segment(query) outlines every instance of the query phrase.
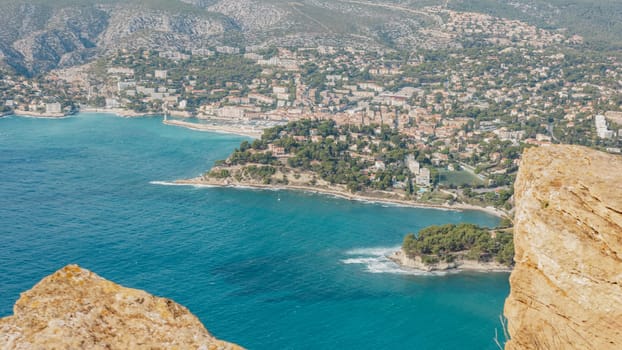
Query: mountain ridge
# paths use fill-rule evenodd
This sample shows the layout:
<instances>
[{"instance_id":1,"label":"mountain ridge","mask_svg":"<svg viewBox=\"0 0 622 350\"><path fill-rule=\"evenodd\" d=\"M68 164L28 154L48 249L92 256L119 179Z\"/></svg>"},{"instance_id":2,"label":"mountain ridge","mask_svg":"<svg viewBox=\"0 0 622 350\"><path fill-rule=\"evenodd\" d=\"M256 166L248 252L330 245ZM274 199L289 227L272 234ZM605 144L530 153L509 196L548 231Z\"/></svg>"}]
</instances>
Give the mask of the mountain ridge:
<instances>
[{"instance_id":1,"label":"mountain ridge","mask_svg":"<svg viewBox=\"0 0 622 350\"><path fill-rule=\"evenodd\" d=\"M65 0L53 3L37 0L25 4L12 0L5 0L0 3L0 20L6 24L0 31L0 56L7 67L26 75L34 75L54 69L78 65L119 49L142 47L150 49L190 51L220 45L242 48L246 46L316 46L320 45L351 46L374 50L410 50L461 47L464 40L478 42L481 38L478 34L468 38L452 34L447 22L450 11L471 11L477 14L522 20L552 31L574 33L563 28L569 24L568 19L578 18L580 13L593 14L595 32L601 33L603 28L611 29L605 38L618 37L622 30L622 8L608 0L586 13L587 3L581 0L574 3L570 10L558 6L559 0L544 1L529 0L511 1L481 0L467 3L457 0L449 1L441 6L426 0L414 1L387 1L376 3L360 0L341 0L337 1L307 0L296 2L283 2L272 0L171 0ZM601 41L592 39L589 33L577 33L586 37L589 45L602 46ZM615 48L617 44L611 43L607 48ZM578 21L578 27L584 28L583 22Z\"/></svg>"}]
</instances>

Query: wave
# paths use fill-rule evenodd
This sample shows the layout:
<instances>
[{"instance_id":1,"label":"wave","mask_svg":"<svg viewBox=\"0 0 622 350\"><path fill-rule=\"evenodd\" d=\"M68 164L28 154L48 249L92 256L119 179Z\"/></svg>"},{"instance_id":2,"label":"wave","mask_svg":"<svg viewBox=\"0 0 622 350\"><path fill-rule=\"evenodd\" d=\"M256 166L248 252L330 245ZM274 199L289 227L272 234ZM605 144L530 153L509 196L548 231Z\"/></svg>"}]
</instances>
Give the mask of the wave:
<instances>
[{"instance_id":1,"label":"wave","mask_svg":"<svg viewBox=\"0 0 622 350\"><path fill-rule=\"evenodd\" d=\"M21 118L40 119L56 120L57 119L66 119L73 118L73 116L72 115L68 115L55 117L41 116L29 115L11 114L6 117L13 116Z\"/></svg>"},{"instance_id":2,"label":"wave","mask_svg":"<svg viewBox=\"0 0 622 350\"><path fill-rule=\"evenodd\" d=\"M447 211L451 211L455 210L451 208L436 207L432 207L424 204L418 205L415 202L411 203L405 204L387 201L383 201L382 199L373 199L353 197L352 198L344 197L345 198L365 204L375 205L379 205L385 208L421 208L426 209L430 208L438 210Z\"/></svg>"},{"instance_id":3,"label":"wave","mask_svg":"<svg viewBox=\"0 0 622 350\"><path fill-rule=\"evenodd\" d=\"M361 248L357 248L346 251L346 255L364 255L381 256L385 256L390 254L400 249L400 246L395 246L391 247L383 247Z\"/></svg>"},{"instance_id":4,"label":"wave","mask_svg":"<svg viewBox=\"0 0 622 350\"><path fill-rule=\"evenodd\" d=\"M403 268L388 258L387 256L400 249L399 245L398 247L383 247L357 248L346 251L345 254L351 257L340 260L344 264L364 265L366 272L378 274L383 273L424 276L443 275L447 272L430 272Z\"/></svg>"},{"instance_id":5,"label":"wave","mask_svg":"<svg viewBox=\"0 0 622 350\"><path fill-rule=\"evenodd\" d=\"M197 188L213 188L218 186L209 185L205 184L199 184L179 183L167 181L150 181L149 183L153 185L168 186L191 186Z\"/></svg>"}]
</instances>

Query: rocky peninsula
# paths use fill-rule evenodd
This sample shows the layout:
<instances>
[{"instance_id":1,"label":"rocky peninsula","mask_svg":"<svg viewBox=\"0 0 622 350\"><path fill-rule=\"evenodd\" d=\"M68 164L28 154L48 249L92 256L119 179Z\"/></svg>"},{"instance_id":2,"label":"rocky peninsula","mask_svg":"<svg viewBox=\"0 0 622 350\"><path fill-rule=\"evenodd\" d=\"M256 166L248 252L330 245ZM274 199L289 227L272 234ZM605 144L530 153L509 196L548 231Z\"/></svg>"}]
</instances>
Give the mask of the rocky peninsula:
<instances>
[{"instance_id":1,"label":"rocky peninsula","mask_svg":"<svg viewBox=\"0 0 622 350\"><path fill-rule=\"evenodd\" d=\"M505 346L505 350L526 349L622 349L622 185L622 157L577 146L560 146L529 148L524 154L515 187L516 205L514 240L516 265L510 277L511 292L505 303L504 314L507 318L510 339Z\"/></svg>"},{"instance_id":2,"label":"rocky peninsula","mask_svg":"<svg viewBox=\"0 0 622 350\"><path fill-rule=\"evenodd\" d=\"M498 206L508 206L509 193L504 193L503 200L499 195L499 203L479 203L475 205L465 203L456 191L452 192L438 185L438 176L432 175L437 171L432 164L431 155L417 148L412 138L385 125L373 125L361 127L337 125L333 120L301 120L263 130L261 137L251 142L244 141L224 160L217 161L213 168L201 176L193 179L176 181L177 184L300 190L323 193L353 200L380 202L417 207L430 207L457 210L481 210L500 217L508 214Z\"/></svg>"},{"instance_id":3,"label":"rocky peninsula","mask_svg":"<svg viewBox=\"0 0 622 350\"><path fill-rule=\"evenodd\" d=\"M212 336L195 316L186 308L169 299L157 297L140 290L126 288L100 277L94 273L75 265L68 265L42 280L30 290L23 293L15 305L13 315L0 319L0 342L2 349L184 349L223 350L242 350L239 346L219 340Z\"/></svg>"},{"instance_id":4,"label":"rocky peninsula","mask_svg":"<svg viewBox=\"0 0 622 350\"><path fill-rule=\"evenodd\" d=\"M512 270L514 253L511 229L497 229L493 230L468 223L450 224L438 226L432 225L421 230L416 234L407 234L400 250L387 257L404 268L420 270L429 272L434 271L446 271L450 270L459 271L508 272Z\"/></svg>"}]
</instances>

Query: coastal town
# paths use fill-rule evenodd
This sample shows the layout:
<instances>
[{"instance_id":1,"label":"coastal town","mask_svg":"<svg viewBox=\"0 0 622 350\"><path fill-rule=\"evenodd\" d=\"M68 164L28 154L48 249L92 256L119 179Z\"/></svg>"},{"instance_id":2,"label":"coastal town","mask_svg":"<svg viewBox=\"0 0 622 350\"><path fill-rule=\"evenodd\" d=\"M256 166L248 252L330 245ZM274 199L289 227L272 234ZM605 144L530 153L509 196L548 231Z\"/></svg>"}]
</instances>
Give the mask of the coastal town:
<instances>
[{"instance_id":1,"label":"coastal town","mask_svg":"<svg viewBox=\"0 0 622 350\"><path fill-rule=\"evenodd\" d=\"M369 126L339 126L332 120L310 120L306 119L267 129L260 138L252 142L243 141L227 159L217 161L212 169L200 177L175 182L179 184L220 186L238 186L262 188L282 188L323 193L349 199L387 202L401 205L443 207L455 209L482 209L486 206L493 215L504 216L512 207L508 201L512 193L508 185L484 186L481 178L464 170L455 170L458 165L430 158L410 137L388 126L373 124ZM473 188L469 181L476 183Z\"/></svg>"},{"instance_id":2,"label":"coastal town","mask_svg":"<svg viewBox=\"0 0 622 350\"><path fill-rule=\"evenodd\" d=\"M349 349L577 349L621 350L622 346L622 73L622 0L31 0L0 0L0 270L0 348L7 349Z\"/></svg>"},{"instance_id":3,"label":"coastal town","mask_svg":"<svg viewBox=\"0 0 622 350\"><path fill-rule=\"evenodd\" d=\"M78 112L108 112L125 116L164 115L164 123L196 129L229 132L259 138L264 131L304 120L331 121L341 133L333 135L296 135L284 134L280 140L272 139L265 145L274 157L291 157L290 149L280 146L288 136L305 137L305 141L321 144L332 136L337 145L341 137L350 141L347 152L365 160L356 179L379 182L378 172L390 166L408 168L408 173L392 174L378 190L416 188L413 192L443 201L456 201L511 210L512 185L524 147L566 143L582 144L612 153L620 153L622 146L622 64L616 58L593 52L581 53L582 38L536 28L528 24L471 13L449 13L442 29L461 40L460 47L411 51L389 50L366 50L355 47L331 47L217 46L191 51L122 50L86 65L55 70L45 75L30 78L3 71L0 79L2 113L47 117L59 117ZM417 161L399 156L398 163L387 164L388 152L394 149L408 151ZM353 184L350 178L350 190L359 189L367 183ZM363 137L353 130L371 130Z\"/></svg>"}]
</instances>

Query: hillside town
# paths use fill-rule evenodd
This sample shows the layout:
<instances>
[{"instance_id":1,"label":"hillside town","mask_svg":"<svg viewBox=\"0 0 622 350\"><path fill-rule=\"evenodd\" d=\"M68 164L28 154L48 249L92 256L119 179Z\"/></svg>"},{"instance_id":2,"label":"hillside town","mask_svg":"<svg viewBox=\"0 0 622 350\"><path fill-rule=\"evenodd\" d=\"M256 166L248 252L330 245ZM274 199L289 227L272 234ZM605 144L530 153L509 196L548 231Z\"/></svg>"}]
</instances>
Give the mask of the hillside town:
<instances>
[{"instance_id":1,"label":"hillside town","mask_svg":"<svg viewBox=\"0 0 622 350\"><path fill-rule=\"evenodd\" d=\"M421 185L443 183L452 188L491 188L497 191L465 192L472 196L491 199L512 184L523 147L565 143L583 144L613 153L620 153L622 146L622 63L615 57L592 52L580 52L582 38L544 30L516 21L501 20L485 15L451 13L443 28L462 39L461 47L407 52L396 50L364 50L353 47L247 47L217 46L191 51L124 50L86 65L57 70L32 79L3 71L0 81L2 113L54 117L87 111L110 112L128 116L163 115L169 124L200 128L207 125L228 127L228 131L257 136L265 129L307 119L333 121L339 127L388 129L409 139L408 146L419 151L437 176L422 175Z\"/></svg>"}]
</instances>

